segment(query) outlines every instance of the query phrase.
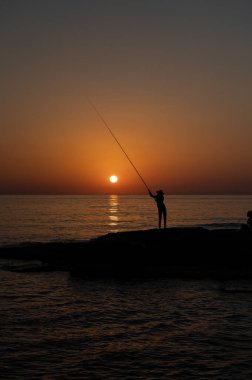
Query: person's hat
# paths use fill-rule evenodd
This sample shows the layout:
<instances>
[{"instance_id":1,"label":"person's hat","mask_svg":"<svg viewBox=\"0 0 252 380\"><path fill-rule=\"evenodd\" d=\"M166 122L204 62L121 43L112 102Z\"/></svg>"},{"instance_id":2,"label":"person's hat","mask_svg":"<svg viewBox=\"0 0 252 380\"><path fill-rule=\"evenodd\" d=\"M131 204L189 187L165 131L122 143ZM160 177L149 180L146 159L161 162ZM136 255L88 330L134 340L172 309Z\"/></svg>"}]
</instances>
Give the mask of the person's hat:
<instances>
[{"instance_id":1,"label":"person's hat","mask_svg":"<svg viewBox=\"0 0 252 380\"><path fill-rule=\"evenodd\" d=\"M163 190L157 190L156 193L160 193L164 194Z\"/></svg>"}]
</instances>

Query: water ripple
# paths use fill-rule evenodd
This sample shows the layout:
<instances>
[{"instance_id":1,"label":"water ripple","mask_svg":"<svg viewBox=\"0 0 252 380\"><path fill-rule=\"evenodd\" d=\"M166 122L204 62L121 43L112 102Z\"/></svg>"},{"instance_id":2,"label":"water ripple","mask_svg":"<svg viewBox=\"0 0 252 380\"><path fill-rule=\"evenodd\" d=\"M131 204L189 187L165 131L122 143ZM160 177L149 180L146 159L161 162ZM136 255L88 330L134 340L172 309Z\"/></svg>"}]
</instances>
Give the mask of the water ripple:
<instances>
[{"instance_id":1,"label":"water ripple","mask_svg":"<svg viewBox=\"0 0 252 380\"><path fill-rule=\"evenodd\" d=\"M252 371L251 356L252 326L252 300L249 292L224 291L227 289L252 290L252 283L248 281L230 282L166 280L117 282L113 281L85 281L69 277L67 273L20 274L9 272L1 272L1 304L0 313L1 323L0 330L1 336L0 351L1 359L0 370L5 379L96 379L186 379L236 379L251 378Z\"/></svg>"}]
</instances>

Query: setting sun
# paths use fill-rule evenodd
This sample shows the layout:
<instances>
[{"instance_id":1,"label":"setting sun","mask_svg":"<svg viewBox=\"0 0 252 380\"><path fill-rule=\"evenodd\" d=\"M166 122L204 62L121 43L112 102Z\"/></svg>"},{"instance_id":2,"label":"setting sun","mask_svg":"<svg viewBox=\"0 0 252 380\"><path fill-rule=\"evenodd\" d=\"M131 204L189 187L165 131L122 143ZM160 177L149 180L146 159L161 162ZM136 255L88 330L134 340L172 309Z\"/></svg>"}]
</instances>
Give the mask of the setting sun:
<instances>
[{"instance_id":1,"label":"setting sun","mask_svg":"<svg viewBox=\"0 0 252 380\"><path fill-rule=\"evenodd\" d=\"M109 179L111 183L116 183L118 181L118 177L116 175L112 175L112 177L111 175Z\"/></svg>"}]
</instances>

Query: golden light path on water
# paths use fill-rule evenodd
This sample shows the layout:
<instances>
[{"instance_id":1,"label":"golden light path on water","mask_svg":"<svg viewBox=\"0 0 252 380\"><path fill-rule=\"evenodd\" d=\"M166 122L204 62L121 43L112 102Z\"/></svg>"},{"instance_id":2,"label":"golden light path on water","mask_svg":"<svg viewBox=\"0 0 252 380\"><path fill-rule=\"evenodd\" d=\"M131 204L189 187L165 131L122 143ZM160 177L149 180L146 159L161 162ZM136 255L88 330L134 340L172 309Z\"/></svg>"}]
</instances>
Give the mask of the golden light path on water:
<instances>
[{"instance_id":1,"label":"golden light path on water","mask_svg":"<svg viewBox=\"0 0 252 380\"><path fill-rule=\"evenodd\" d=\"M119 212L119 202L118 195L110 195L109 202L109 226L117 226L119 221L118 210Z\"/></svg>"}]
</instances>

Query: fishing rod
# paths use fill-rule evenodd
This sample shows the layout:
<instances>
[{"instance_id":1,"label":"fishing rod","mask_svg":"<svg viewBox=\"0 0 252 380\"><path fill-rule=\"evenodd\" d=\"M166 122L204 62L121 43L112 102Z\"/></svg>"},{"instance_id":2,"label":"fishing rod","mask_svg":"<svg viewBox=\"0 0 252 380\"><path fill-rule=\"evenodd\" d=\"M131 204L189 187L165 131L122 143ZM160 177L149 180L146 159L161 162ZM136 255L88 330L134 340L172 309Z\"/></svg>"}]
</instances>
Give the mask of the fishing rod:
<instances>
[{"instance_id":1,"label":"fishing rod","mask_svg":"<svg viewBox=\"0 0 252 380\"><path fill-rule=\"evenodd\" d=\"M118 145L134 169L145 186L147 188L148 192L150 192L149 188L143 178L139 172L122 146L116 137L107 123L97 108L92 101L88 98L88 101L92 107L95 111L98 116L106 127Z\"/></svg>"}]
</instances>

